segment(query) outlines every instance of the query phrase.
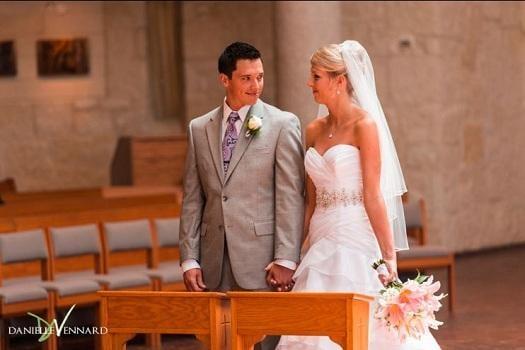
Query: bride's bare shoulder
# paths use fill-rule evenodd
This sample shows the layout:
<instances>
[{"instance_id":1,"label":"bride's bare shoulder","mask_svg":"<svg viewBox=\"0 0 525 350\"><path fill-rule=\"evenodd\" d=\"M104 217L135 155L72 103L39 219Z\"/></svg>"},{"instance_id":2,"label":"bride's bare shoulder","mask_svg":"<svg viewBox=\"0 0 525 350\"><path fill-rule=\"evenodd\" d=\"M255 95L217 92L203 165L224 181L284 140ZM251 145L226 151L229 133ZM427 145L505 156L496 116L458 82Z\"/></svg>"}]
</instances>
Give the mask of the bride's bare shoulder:
<instances>
[{"instance_id":1,"label":"bride's bare shoulder","mask_svg":"<svg viewBox=\"0 0 525 350\"><path fill-rule=\"evenodd\" d=\"M327 121L326 122L327 116L324 117L315 119L308 124L306 128L306 132L311 132L309 133L315 134L322 130L323 126L325 126Z\"/></svg>"},{"instance_id":2,"label":"bride's bare shoulder","mask_svg":"<svg viewBox=\"0 0 525 350\"><path fill-rule=\"evenodd\" d=\"M315 136L316 135L323 129L324 125L326 125L326 117L322 117L324 118L319 118L315 119L309 123L306 127L306 134L311 136Z\"/></svg>"},{"instance_id":3,"label":"bride's bare shoulder","mask_svg":"<svg viewBox=\"0 0 525 350\"><path fill-rule=\"evenodd\" d=\"M370 138L377 138L377 126L375 120L367 113L363 111L362 115L360 117L355 124L355 135L359 144L366 140Z\"/></svg>"},{"instance_id":4,"label":"bride's bare shoulder","mask_svg":"<svg viewBox=\"0 0 525 350\"><path fill-rule=\"evenodd\" d=\"M324 118L319 118L315 119L308 124L305 129L306 139L307 146L312 146L314 142L314 141L323 129L323 127L326 123L326 117L322 117Z\"/></svg>"},{"instance_id":5,"label":"bride's bare shoulder","mask_svg":"<svg viewBox=\"0 0 525 350\"><path fill-rule=\"evenodd\" d=\"M375 125L375 122L367 112L363 109L355 105L352 111L352 116L353 124L358 128L362 128L362 127L366 128L372 126L370 125Z\"/></svg>"}]
</instances>

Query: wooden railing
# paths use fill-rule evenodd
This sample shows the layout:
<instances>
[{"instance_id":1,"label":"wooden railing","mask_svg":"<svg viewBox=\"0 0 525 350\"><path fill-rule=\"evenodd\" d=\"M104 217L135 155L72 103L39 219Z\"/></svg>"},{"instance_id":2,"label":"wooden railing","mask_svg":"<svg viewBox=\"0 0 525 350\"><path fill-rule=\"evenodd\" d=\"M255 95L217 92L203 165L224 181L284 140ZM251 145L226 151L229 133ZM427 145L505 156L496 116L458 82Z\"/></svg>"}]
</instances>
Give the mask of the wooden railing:
<instances>
[{"instance_id":1,"label":"wooden railing","mask_svg":"<svg viewBox=\"0 0 525 350\"><path fill-rule=\"evenodd\" d=\"M370 296L348 293L283 293L261 292L231 292L226 295L219 293L157 292L99 292L102 297L102 326L108 329L103 343L106 350L126 349L126 343L138 333L152 334L150 333L195 334L210 350L229 349L238 350L250 349L266 335L326 335L345 349L360 350L368 350L368 325Z\"/></svg>"},{"instance_id":2,"label":"wooden railing","mask_svg":"<svg viewBox=\"0 0 525 350\"><path fill-rule=\"evenodd\" d=\"M119 350L126 349L126 342L132 339L137 333L152 334L193 334L210 349L228 349L227 337L230 319L229 314L228 301L224 294L207 292L198 293L180 292L113 292L105 291L98 293L102 296L101 305L101 326L106 327L108 331L103 340L103 349Z\"/></svg>"},{"instance_id":3,"label":"wooden railing","mask_svg":"<svg viewBox=\"0 0 525 350\"><path fill-rule=\"evenodd\" d=\"M248 292L228 292L228 296L231 300L231 328L232 350L241 350L250 349L266 335L321 335L328 336L344 349L361 350L368 350L368 333L369 303L373 297L350 293L309 293L305 292L295 293Z\"/></svg>"}]
</instances>

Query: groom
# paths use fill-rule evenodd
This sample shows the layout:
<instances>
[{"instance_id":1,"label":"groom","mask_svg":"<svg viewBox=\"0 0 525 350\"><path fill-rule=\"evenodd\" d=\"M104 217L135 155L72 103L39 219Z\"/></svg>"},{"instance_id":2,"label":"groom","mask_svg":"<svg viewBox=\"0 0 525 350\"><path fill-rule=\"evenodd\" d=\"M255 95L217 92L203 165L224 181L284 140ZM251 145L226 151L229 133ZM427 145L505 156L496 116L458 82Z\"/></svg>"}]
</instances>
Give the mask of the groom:
<instances>
[{"instance_id":1,"label":"groom","mask_svg":"<svg viewBox=\"0 0 525 350\"><path fill-rule=\"evenodd\" d=\"M299 258L300 243L303 230L303 197L304 179L303 152L299 119L295 115L280 110L259 100L263 89L264 75L260 52L248 43L236 42L227 47L219 58L218 64L220 81L225 90L226 97L220 106L204 115L191 121L188 128L188 151L186 159L180 233L180 249L184 282L189 291L267 290L288 291L293 286L292 276Z\"/></svg>"}]
</instances>

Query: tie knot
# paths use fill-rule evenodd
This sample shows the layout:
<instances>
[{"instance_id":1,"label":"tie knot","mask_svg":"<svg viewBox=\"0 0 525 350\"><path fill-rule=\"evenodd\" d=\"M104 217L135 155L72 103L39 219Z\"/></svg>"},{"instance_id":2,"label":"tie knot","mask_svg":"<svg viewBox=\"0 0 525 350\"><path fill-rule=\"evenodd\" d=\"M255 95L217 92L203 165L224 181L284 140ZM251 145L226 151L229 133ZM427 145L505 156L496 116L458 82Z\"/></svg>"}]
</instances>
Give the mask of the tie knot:
<instances>
[{"instance_id":1,"label":"tie knot","mask_svg":"<svg viewBox=\"0 0 525 350\"><path fill-rule=\"evenodd\" d=\"M237 112L233 111L232 111L229 116L227 120L227 121L229 124L233 124L238 120L240 120L240 118Z\"/></svg>"}]
</instances>

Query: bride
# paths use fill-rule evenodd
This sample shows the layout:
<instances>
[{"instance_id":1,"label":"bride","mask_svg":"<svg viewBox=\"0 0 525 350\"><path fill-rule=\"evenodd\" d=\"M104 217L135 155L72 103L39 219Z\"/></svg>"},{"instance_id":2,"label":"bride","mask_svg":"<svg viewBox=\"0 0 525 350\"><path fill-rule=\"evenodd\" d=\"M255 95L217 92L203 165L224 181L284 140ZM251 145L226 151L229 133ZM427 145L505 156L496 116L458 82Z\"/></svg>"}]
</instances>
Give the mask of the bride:
<instances>
[{"instance_id":1,"label":"bride","mask_svg":"<svg viewBox=\"0 0 525 350\"><path fill-rule=\"evenodd\" d=\"M401 197L406 189L396 152L385 117L376 93L373 70L367 51L357 41L346 41L339 45L328 45L316 51L311 58L311 76L308 84L312 91L316 102L327 107L327 115L313 121L306 129L306 147L305 166L307 170L305 228L305 241L303 246L301 262L294 276L295 284L292 291L352 292L376 295L385 284L397 277L396 250L408 249ZM374 304L371 304L369 350L429 350L441 349L428 330L420 340L410 339L401 343L395 335L380 327L373 317ZM315 349L329 350L341 348L327 337L301 336L283 336L276 350L295 349ZM387 271L379 275L370 266L382 256L385 262Z\"/></svg>"}]
</instances>

